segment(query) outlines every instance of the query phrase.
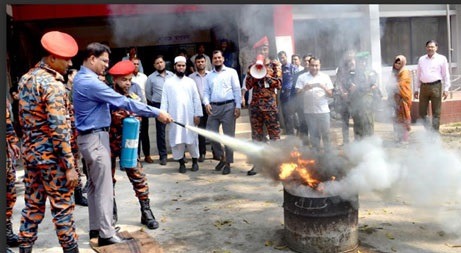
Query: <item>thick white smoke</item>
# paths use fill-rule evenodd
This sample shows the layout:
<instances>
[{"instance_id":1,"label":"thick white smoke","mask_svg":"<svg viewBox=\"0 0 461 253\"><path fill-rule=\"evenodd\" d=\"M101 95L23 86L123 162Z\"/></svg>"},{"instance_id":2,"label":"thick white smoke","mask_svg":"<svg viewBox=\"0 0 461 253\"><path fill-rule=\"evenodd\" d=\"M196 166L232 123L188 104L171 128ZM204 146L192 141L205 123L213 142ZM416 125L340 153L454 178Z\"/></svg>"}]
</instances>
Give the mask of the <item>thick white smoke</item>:
<instances>
[{"instance_id":1,"label":"thick white smoke","mask_svg":"<svg viewBox=\"0 0 461 253\"><path fill-rule=\"evenodd\" d=\"M382 198L397 197L418 210L424 210L425 215L430 214L449 232L460 234L461 230L461 180L461 161L459 151L450 150L443 147L443 144L439 137L429 132L423 131L415 135L417 142L404 149L391 149L383 147L383 141L378 137L371 137L359 142L352 143L345 154L355 165L345 177L337 181L330 181L323 184L325 193L332 195L339 195L346 199L358 194L373 192L381 193Z\"/></svg>"}]
</instances>

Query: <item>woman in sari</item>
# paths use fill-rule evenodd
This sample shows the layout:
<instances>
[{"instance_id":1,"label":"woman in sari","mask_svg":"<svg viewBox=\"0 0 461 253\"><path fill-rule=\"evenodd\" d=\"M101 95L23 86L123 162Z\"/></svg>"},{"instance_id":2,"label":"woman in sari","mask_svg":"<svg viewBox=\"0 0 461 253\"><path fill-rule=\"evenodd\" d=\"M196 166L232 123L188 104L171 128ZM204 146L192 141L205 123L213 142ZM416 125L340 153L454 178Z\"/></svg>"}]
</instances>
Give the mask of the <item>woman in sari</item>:
<instances>
[{"instance_id":1,"label":"woman in sari","mask_svg":"<svg viewBox=\"0 0 461 253\"><path fill-rule=\"evenodd\" d=\"M393 97L394 97L395 105L394 132L398 142L401 143L408 143L409 137L409 133L411 129L411 116L412 94L412 78L410 70L406 66L406 58L402 55L397 55L393 64L393 73L395 76L397 82L397 86L395 87Z\"/></svg>"}]
</instances>

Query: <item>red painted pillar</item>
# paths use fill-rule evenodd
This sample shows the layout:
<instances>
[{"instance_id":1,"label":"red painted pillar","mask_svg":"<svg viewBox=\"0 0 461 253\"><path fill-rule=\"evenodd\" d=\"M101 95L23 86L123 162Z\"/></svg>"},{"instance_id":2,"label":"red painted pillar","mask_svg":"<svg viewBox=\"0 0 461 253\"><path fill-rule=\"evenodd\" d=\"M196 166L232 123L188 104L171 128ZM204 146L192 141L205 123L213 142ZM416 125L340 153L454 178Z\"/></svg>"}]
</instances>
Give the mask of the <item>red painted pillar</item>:
<instances>
[{"instance_id":1,"label":"red painted pillar","mask_svg":"<svg viewBox=\"0 0 461 253\"><path fill-rule=\"evenodd\" d=\"M286 52L289 60L294 52L295 47L294 36L292 8L292 5L275 5L273 14L274 26L274 31L275 35L276 47L277 52L282 51L282 50Z\"/></svg>"}]
</instances>

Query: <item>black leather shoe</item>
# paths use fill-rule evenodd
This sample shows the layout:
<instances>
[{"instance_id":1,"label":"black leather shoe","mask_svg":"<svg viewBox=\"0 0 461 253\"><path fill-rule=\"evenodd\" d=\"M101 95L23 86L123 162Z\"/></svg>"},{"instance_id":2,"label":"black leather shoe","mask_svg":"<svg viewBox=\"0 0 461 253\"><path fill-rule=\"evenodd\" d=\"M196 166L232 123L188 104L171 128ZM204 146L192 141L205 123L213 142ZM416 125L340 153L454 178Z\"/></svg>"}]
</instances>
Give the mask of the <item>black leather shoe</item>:
<instances>
[{"instance_id":1,"label":"black leather shoe","mask_svg":"<svg viewBox=\"0 0 461 253\"><path fill-rule=\"evenodd\" d=\"M226 163L224 161L220 161L216 166L215 169L216 171L220 171L225 165Z\"/></svg>"},{"instance_id":2,"label":"black leather shoe","mask_svg":"<svg viewBox=\"0 0 461 253\"><path fill-rule=\"evenodd\" d=\"M193 163L192 166L191 171L195 171L194 172L199 170L199 166L198 163Z\"/></svg>"},{"instance_id":3,"label":"black leather shoe","mask_svg":"<svg viewBox=\"0 0 461 253\"><path fill-rule=\"evenodd\" d=\"M225 175L230 174L230 164L226 163L225 164L225 165L222 170L222 174Z\"/></svg>"},{"instance_id":4,"label":"black leather shoe","mask_svg":"<svg viewBox=\"0 0 461 253\"><path fill-rule=\"evenodd\" d=\"M160 158L160 165L166 165L167 164L167 160L166 157L162 157L164 158Z\"/></svg>"},{"instance_id":5,"label":"black leather shoe","mask_svg":"<svg viewBox=\"0 0 461 253\"><path fill-rule=\"evenodd\" d=\"M98 237L98 247L110 245L118 243L121 243L128 240L126 239L124 239L118 236L119 235L115 235L109 238L104 238Z\"/></svg>"},{"instance_id":6,"label":"black leather shoe","mask_svg":"<svg viewBox=\"0 0 461 253\"><path fill-rule=\"evenodd\" d=\"M247 175L250 176L256 175L258 173L255 171L255 167L251 167L253 168L247 172Z\"/></svg>"},{"instance_id":7,"label":"black leather shoe","mask_svg":"<svg viewBox=\"0 0 461 253\"><path fill-rule=\"evenodd\" d=\"M179 171L179 173L186 173L186 168L185 164L180 164Z\"/></svg>"},{"instance_id":8,"label":"black leather shoe","mask_svg":"<svg viewBox=\"0 0 461 253\"><path fill-rule=\"evenodd\" d=\"M203 154L201 154L198 159L198 162L204 162L205 158L205 155Z\"/></svg>"},{"instance_id":9,"label":"black leather shoe","mask_svg":"<svg viewBox=\"0 0 461 253\"><path fill-rule=\"evenodd\" d=\"M90 230L89 235L90 239L97 238L99 237L99 230Z\"/></svg>"}]
</instances>

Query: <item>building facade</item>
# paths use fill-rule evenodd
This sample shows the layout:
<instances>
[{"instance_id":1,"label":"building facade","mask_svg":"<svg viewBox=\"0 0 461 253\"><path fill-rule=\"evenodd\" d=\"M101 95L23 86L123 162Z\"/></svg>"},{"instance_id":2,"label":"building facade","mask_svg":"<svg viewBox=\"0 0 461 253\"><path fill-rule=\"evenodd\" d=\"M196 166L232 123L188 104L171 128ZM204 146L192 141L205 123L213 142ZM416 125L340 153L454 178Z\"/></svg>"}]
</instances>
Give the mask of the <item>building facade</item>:
<instances>
[{"instance_id":1,"label":"building facade","mask_svg":"<svg viewBox=\"0 0 461 253\"><path fill-rule=\"evenodd\" d=\"M266 34L271 43L271 54L275 56L277 51L284 50L289 56L294 53L301 55L313 54L322 60L322 69L333 77L341 56L346 50L367 51L371 53L371 66L378 72L382 84L388 74L395 56L401 53L407 57L409 67L414 69L419 56L425 54L425 42L433 38L439 42L439 52L448 58L454 79L461 74L457 65L461 59L461 5L448 4L410 5L371 4L367 5L230 5L99 5L7 5L8 18L7 49L9 61L9 71L12 83L40 58L39 38L45 31L58 30L70 33L77 39L81 50L88 42L97 41L107 43L113 50L113 63L125 55L128 47L136 46L148 75L154 70L150 60L157 54L163 54L172 59L179 49L186 49L190 57L195 54L197 43L205 43L208 54L219 47L219 41L224 38L230 41L231 49L238 58L239 47L251 45ZM79 65L79 54L74 62ZM458 87L455 79L454 87Z\"/></svg>"}]
</instances>

